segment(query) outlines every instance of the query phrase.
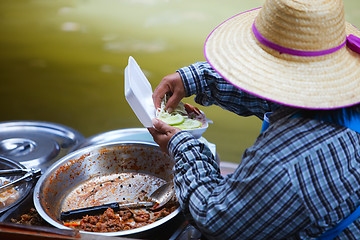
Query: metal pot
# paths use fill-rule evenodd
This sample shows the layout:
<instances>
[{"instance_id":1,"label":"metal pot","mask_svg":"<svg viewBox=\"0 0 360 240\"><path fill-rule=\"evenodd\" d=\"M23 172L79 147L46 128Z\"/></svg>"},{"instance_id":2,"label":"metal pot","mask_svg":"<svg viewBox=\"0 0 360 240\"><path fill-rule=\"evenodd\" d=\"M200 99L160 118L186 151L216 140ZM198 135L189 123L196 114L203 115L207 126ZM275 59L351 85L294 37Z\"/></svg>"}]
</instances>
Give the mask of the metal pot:
<instances>
[{"instance_id":1,"label":"metal pot","mask_svg":"<svg viewBox=\"0 0 360 240\"><path fill-rule=\"evenodd\" d=\"M73 192L75 188L93 179L98 178L115 176L120 173L138 173L151 175L166 181L172 181L172 170L174 163L172 159L161 151L158 145L148 142L128 141L108 143L86 147L73 152L59 160L46 171L38 181L34 190L34 205L40 215L44 219L50 224L58 228L68 228L60 222L60 214L63 208L67 198ZM151 224L134 229L116 232L98 233L93 234L111 236L136 236L140 233L153 232L153 230L175 218L181 210L179 208L169 215ZM146 184L151 185L151 182L141 182L140 184ZM155 186L144 186L149 187L157 188Z\"/></svg>"}]
</instances>

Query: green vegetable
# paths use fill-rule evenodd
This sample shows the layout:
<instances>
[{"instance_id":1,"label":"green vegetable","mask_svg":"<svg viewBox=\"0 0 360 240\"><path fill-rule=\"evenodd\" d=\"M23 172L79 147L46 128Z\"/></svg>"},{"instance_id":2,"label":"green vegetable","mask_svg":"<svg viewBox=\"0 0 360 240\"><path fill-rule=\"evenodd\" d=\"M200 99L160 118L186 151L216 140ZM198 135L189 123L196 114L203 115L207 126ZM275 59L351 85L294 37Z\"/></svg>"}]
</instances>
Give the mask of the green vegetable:
<instances>
[{"instance_id":1,"label":"green vegetable","mask_svg":"<svg viewBox=\"0 0 360 240\"><path fill-rule=\"evenodd\" d=\"M201 122L197 120L189 118L186 111L183 103L181 101L179 104L173 112L169 113L165 108L167 100L167 96L165 96L161 103L161 107L157 109L156 116L159 119L172 126L182 129L182 130L199 128L203 125Z\"/></svg>"},{"instance_id":2,"label":"green vegetable","mask_svg":"<svg viewBox=\"0 0 360 240\"><path fill-rule=\"evenodd\" d=\"M172 115L174 114L163 114L157 118L159 119L170 125L173 125L171 126L182 124L185 120L185 119L182 115L178 114Z\"/></svg>"},{"instance_id":3,"label":"green vegetable","mask_svg":"<svg viewBox=\"0 0 360 240\"><path fill-rule=\"evenodd\" d=\"M178 128L183 129L181 130L191 129L195 129L201 127L201 125L202 125L200 121L194 119L186 118L182 124L175 126Z\"/></svg>"}]
</instances>

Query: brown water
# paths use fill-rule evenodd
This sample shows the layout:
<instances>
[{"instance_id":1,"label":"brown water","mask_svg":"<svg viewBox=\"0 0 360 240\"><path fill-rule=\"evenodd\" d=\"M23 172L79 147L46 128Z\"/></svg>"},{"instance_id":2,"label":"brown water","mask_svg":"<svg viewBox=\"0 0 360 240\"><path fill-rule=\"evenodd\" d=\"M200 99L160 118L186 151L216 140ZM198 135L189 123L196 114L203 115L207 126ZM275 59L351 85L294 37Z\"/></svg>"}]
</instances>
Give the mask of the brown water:
<instances>
[{"instance_id":1,"label":"brown water","mask_svg":"<svg viewBox=\"0 0 360 240\"><path fill-rule=\"evenodd\" d=\"M1 106L0 121L27 120L46 121L64 124L78 130L87 137L110 130L137 127L142 127L124 98L124 70L129 56L133 56L145 72L153 87L159 83L162 77L194 62L204 60L202 49L204 41L213 28L229 17L243 11L263 5L263 0L225 0L219 1L191 0L17 0L0 0L0 94ZM221 160L235 162L239 162L244 149L252 144L259 132L261 122L254 117L242 118L215 107L201 108L214 123L203 136L209 141L215 143ZM360 0L344 0L347 20L355 25L360 26ZM192 98L185 101L194 105Z\"/></svg>"}]
</instances>

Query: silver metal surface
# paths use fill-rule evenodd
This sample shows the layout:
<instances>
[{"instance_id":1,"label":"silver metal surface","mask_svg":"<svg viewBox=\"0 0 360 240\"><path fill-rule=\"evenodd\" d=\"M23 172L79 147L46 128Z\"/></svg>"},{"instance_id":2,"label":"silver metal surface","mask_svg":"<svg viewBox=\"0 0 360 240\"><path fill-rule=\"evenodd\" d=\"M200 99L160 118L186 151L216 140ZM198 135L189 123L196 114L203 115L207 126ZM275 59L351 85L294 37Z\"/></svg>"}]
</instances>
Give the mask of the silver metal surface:
<instances>
[{"instance_id":1,"label":"silver metal surface","mask_svg":"<svg viewBox=\"0 0 360 240\"><path fill-rule=\"evenodd\" d=\"M172 180L172 168L174 164L173 160L167 155L163 153L157 145L149 142L129 141L118 142L96 145L83 148L71 153L59 160L46 171L38 181L35 187L33 199L35 207L39 214L50 224L58 228L66 229L59 219L63 201L74 188L94 178L122 173L140 173L152 175L162 179L167 182ZM139 233L149 231L169 221L180 213L180 208L169 215L151 224L138 228L130 230L116 232L102 233L92 233L97 235L118 236L130 236Z\"/></svg>"},{"instance_id":2,"label":"silver metal surface","mask_svg":"<svg viewBox=\"0 0 360 240\"><path fill-rule=\"evenodd\" d=\"M157 145L154 141L153 138L147 129L148 128L128 128L122 129L114 130L94 135L84 140L77 148L78 149L89 146L108 143L120 141L137 141L153 143ZM214 155L217 163L221 162L217 153L215 144L209 143L203 136L197 139L207 145L210 149Z\"/></svg>"},{"instance_id":3,"label":"silver metal surface","mask_svg":"<svg viewBox=\"0 0 360 240\"><path fill-rule=\"evenodd\" d=\"M13 121L11 122L0 122L0 155L22 164L28 168L37 168L45 171L50 165L76 148L85 138L78 132L68 127L58 124L46 122L26 121Z\"/></svg>"},{"instance_id":4,"label":"silver metal surface","mask_svg":"<svg viewBox=\"0 0 360 240\"><path fill-rule=\"evenodd\" d=\"M12 203L11 204L0 207L0 214L1 214L7 211L11 208L17 205L29 194L31 189L33 185L33 181L31 180L23 182L14 188L16 189L14 190L18 191L19 195L16 200ZM6 158L0 156L0 169L5 170L18 169L22 169L26 170L25 166L19 163ZM20 178L18 177L20 176L4 176L0 178L3 181L7 181L11 182L15 181Z\"/></svg>"},{"instance_id":5,"label":"silver metal surface","mask_svg":"<svg viewBox=\"0 0 360 240\"><path fill-rule=\"evenodd\" d=\"M90 137L84 140L78 147L78 149L90 146L102 144L115 142L122 141L136 141L147 142L156 144L153 139L151 135L146 128L129 128L125 129L122 129L114 130L98 134Z\"/></svg>"}]
</instances>

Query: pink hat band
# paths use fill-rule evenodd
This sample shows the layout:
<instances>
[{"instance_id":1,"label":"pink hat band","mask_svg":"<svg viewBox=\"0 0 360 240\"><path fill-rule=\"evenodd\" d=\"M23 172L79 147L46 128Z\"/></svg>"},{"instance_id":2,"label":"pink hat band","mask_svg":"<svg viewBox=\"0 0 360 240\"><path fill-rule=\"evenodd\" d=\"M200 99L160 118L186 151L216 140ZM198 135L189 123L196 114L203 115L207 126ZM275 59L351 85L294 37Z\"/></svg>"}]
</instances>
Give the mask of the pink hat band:
<instances>
[{"instance_id":1,"label":"pink hat band","mask_svg":"<svg viewBox=\"0 0 360 240\"><path fill-rule=\"evenodd\" d=\"M254 22L252 26L252 30L256 38L259 42L265 46L277 51L281 54L283 53L292 55L296 56L309 57L314 57L321 56L333 53L337 51L346 45L349 48L353 51L359 54L360 54L360 38L350 34L342 44L336 47L324 50L318 51L305 51L293 49L281 46L268 40L260 33L256 27Z\"/></svg>"}]
</instances>

